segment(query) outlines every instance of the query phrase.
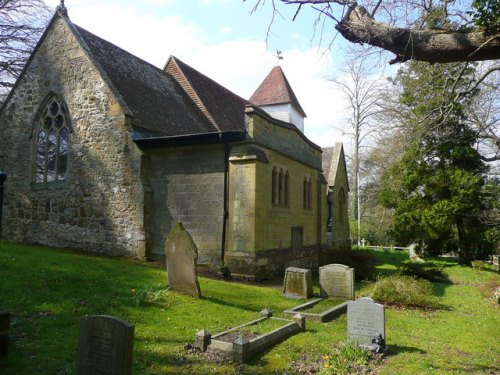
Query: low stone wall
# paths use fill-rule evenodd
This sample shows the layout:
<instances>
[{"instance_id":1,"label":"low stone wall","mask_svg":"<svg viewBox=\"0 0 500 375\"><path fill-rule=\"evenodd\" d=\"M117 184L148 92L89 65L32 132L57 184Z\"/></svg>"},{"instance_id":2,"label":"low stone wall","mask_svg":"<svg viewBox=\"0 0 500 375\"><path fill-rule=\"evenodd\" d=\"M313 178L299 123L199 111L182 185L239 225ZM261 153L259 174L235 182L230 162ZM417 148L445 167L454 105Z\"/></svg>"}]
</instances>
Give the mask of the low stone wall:
<instances>
[{"instance_id":1,"label":"low stone wall","mask_svg":"<svg viewBox=\"0 0 500 375\"><path fill-rule=\"evenodd\" d=\"M299 313L304 316L307 320L311 320L321 322L326 322L330 321L343 314L347 312L347 304L352 301L347 301L324 311L318 314L314 313L308 313L304 311L318 303L324 299L320 298L305 303L288 310L285 310L284 313L287 314L295 315Z\"/></svg>"},{"instance_id":2,"label":"low stone wall","mask_svg":"<svg viewBox=\"0 0 500 375\"><path fill-rule=\"evenodd\" d=\"M251 281L257 281L270 278L277 276L283 276L287 267L295 267L309 269L317 269L319 264L319 251L316 245L299 249L277 249L264 251L260 251L255 253L241 253L231 252L226 254L225 259L225 265L233 278Z\"/></svg>"},{"instance_id":3,"label":"low stone wall","mask_svg":"<svg viewBox=\"0 0 500 375\"><path fill-rule=\"evenodd\" d=\"M305 330L305 317L296 314L294 321L266 316L217 334L212 337L206 330L198 332L195 337L195 347L203 351L215 351L227 357L241 363L246 361L252 357L287 339L288 337ZM240 337L231 342L223 341L220 338L233 332L237 332L241 328L259 324L259 323L267 319L280 320L284 322L284 326L250 340Z\"/></svg>"}]
</instances>

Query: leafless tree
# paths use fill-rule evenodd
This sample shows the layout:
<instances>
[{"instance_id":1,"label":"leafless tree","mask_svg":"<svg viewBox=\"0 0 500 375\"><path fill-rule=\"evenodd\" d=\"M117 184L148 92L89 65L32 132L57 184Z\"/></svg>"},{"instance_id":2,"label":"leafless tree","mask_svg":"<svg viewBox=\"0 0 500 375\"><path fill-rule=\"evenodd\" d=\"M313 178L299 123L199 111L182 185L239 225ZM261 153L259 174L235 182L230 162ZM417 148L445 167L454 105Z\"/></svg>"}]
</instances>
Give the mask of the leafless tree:
<instances>
[{"instance_id":1,"label":"leafless tree","mask_svg":"<svg viewBox=\"0 0 500 375\"><path fill-rule=\"evenodd\" d=\"M349 157L352 166L353 216L357 223L357 241L360 245L361 227L361 203L362 199L361 195L362 167L362 149L368 147L373 141L378 128L375 124L376 115L380 110L380 96L382 84L380 78L376 76L371 72L367 61L359 56L349 58L345 66L344 75L341 79L333 79L332 82L341 89L348 104L347 110L348 116L347 121L348 127L343 129L343 133L349 135L352 140L350 150L352 153Z\"/></svg>"},{"instance_id":2,"label":"leafless tree","mask_svg":"<svg viewBox=\"0 0 500 375\"><path fill-rule=\"evenodd\" d=\"M31 53L43 32L46 23L50 15L50 13L43 0L0 0L0 103L13 86Z\"/></svg>"},{"instance_id":3,"label":"leafless tree","mask_svg":"<svg viewBox=\"0 0 500 375\"><path fill-rule=\"evenodd\" d=\"M318 24L323 25L320 19L332 21L336 30L349 42L377 47L392 52L397 56L390 63L417 60L435 63L491 60L500 58L500 25L498 25L498 15L493 15L496 23L487 28L472 24L471 1L445 0L361 0L357 1L353 0L267 0L272 5L273 15L279 13L278 4L296 5L297 9L294 18L298 16L303 6L309 6L318 12ZM445 28L428 28L428 16L437 8L450 20L453 27ZM254 10L265 4L266 0L255 0Z\"/></svg>"}]
</instances>

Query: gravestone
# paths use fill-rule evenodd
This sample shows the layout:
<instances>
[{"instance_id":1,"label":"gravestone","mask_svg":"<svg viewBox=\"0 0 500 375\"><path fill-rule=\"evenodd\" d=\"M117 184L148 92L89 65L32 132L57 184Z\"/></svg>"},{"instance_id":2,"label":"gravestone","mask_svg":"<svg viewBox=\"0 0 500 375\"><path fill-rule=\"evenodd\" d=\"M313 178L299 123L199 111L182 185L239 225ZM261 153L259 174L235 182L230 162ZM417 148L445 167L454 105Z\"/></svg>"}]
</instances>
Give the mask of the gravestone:
<instances>
[{"instance_id":1,"label":"gravestone","mask_svg":"<svg viewBox=\"0 0 500 375\"><path fill-rule=\"evenodd\" d=\"M492 262L494 266L494 268L498 271L500 271L500 255L493 255L492 258Z\"/></svg>"},{"instance_id":2,"label":"gravestone","mask_svg":"<svg viewBox=\"0 0 500 375\"><path fill-rule=\"evenodd\" d=\"M384 306L375 302L370 298L364 297L354 301L349 302L347 309L347 337L348 341L355 341L359 345L372 350L376 350L377 342L377 335L383 339L385 350L385 315Z\"/></svg>"},{"instance_id":3,"label":"gravestone","mask_svg":"<svg viewBox=\"0 0 500 375\"><path fill-rule=\"evenodd\" d=\"M319 268L319 274L320 292L322 297L329 297L350 299L354 299L354 269L342 264L329 264Z\"/></svg>"},{"instance_id":4,"label":"gravestone","mask_svg":"<svg viewBox=\"0 0 500 375\"><path fill-rule=\"evenodd\" d=\"M6 312L0 312L0 355L6 355L8 352L9 339L10 321L11 317L10 313Z\"/></svg>"},{"instance_id":5,"label":"gravestone","mask_svg":"<svg viewBox=\"0 0 500 375\"><path fill-rule=\"evenodd\" d=\"M125 321L112 316L100 315L82 317L80 321L80 325L77 362L77 375L130 375L132 372L132 365L134 334L134 326Z\"/></svg>"},{"instance_id":6,"label":"gravestone","mask_svg":"<svg viewBox=\"0 0 500 375\"><path fill-rule=\"evenodd\" d=\"M182 223L178 222L168 236L165 245L165 249L167 273L167 285L174 291L197 297L201 297L201 292L197 278L196 263L198 256L197 248L192 238L187 231L184 230Z\"/></svg>"},{"instance_id":7,"label":"gravestone","mask_svg":"<svg viewBox=\"0 0 500 375\"><path fill-rule=\"evenodd\" d=\"M307 269L298 268L294 267L288 267L285 272L284 284L283 288L283 292L286 297L293 298L305 298L307 299L312 297L312 280L311 271Z\"/></svg>"}]
</instances>

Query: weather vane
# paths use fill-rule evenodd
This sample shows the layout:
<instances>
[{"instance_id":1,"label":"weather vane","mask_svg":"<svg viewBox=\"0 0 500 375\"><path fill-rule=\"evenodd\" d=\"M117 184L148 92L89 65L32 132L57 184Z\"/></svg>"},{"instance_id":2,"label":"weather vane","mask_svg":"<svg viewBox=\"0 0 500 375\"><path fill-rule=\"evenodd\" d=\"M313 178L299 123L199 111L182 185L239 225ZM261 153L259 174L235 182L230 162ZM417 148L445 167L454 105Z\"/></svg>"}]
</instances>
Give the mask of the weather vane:
<instances>
[{"instance_id":1,"label":"weather vane","mask_svg":"<svg viewBox=\"0 0 500 375\"><path fill-rule=\"evenodd\" d=\"M280 50L276 50L276 54L275 56L277 59L277 65L279 65L281 59L282 60L285 58L282 55L282 51Z\"/></svg>"},{"instance_id":2,"label":"weather vane","mask_svg":"<svg viewBox=\"0 0 500 375\"><path fill-rule=\"evenodd\" d=\"M67 15L67 8L65 6L64 1L66 0L60 0L60 3L58 7L57 8L58 11L65 15Z\"/></svg>"}]
</instances>

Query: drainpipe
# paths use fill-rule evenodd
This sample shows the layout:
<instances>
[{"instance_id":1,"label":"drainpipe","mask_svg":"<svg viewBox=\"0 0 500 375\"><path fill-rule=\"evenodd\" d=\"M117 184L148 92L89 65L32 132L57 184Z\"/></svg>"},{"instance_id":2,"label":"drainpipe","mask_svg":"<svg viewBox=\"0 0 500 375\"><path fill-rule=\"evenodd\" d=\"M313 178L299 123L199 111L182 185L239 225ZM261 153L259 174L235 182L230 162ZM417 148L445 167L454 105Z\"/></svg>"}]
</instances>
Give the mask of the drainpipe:
<instances>
[{"instance_id":1,"label":"drainpipe","mask_svg":"<svg viewBox=\"0 0 500 375\"><path fill-rule=\"evenodd\" d=\"M221 267L224 267L225 248L226 244L226 238L228 215L228 206L229 196L228 198L229 190L229 145L226 143L224 143L224 161L225 165L224 176L224 186L223 219L222 235L221 252Z\"/></svg>"}]
</instances>

